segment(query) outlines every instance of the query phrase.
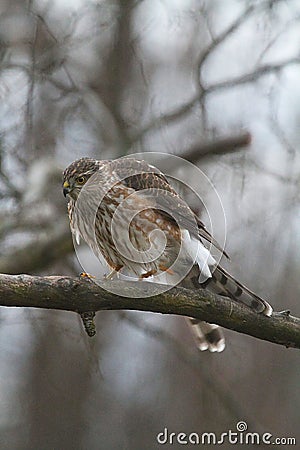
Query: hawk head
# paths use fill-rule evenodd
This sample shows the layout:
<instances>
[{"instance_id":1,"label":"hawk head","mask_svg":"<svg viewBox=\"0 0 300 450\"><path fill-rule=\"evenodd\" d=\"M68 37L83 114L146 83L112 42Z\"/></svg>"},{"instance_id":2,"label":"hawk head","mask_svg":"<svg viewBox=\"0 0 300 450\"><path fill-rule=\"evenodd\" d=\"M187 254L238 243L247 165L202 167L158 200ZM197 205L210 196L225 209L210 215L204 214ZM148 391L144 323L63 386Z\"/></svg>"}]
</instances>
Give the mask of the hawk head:
<instances>
[{"instance_id":1,"label":"hawk head","mask_svg":"<svg viewBox=\"0 0 300 450\"><path fill-rule=\"evenodd\" d=\"M98 171L101 165L101 162L91 158L85 157L75 161L66 168L63 173L63 193L65 197L68 195L75 200L77 199L81 189L87 181L92 175Z\"/></svg>"}]
</instances>

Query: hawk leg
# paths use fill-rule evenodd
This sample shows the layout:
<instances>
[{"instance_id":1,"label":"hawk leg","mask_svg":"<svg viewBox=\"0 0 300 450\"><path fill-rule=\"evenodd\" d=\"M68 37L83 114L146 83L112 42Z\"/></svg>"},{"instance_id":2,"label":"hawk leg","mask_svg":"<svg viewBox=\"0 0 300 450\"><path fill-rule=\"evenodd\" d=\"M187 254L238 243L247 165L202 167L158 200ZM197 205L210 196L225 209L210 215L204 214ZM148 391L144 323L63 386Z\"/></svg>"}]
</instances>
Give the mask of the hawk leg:
<instances>
[{"instance_id":1,"label":"hawk leg","mask_svg":"<svg viewBox=\"0 0 300 450\"><path fill-rule=\"evenodd\" d=\"M157 273L157 272L158 271L153 269L149 271L140 275L139 278L139 280L141 280L149 277Z\"/></svg>"},{"instance_id":2,"label":"hawk leg","mask_svg":"<svg viewBox=\"0 0 300 450\"><path fill-rule=\"evenodd\" d=\"M169 274L170 275L174 275L174 271L171 269L161 264L160 263L159 268L160 270L165 272Z\"/></svg>"},{"instance_id":3,"label":"hawk leg","mask_svg":"<svg viewBox=\"0 0 300 450\"><path fill-rule=\"evenodd\" d=\"M104 279L107 280L112 280L115 275L123 268L123 265L114 265L110 264L110 266L112 269L110 273L104 276Z\"/></svg>"}]
</instances>

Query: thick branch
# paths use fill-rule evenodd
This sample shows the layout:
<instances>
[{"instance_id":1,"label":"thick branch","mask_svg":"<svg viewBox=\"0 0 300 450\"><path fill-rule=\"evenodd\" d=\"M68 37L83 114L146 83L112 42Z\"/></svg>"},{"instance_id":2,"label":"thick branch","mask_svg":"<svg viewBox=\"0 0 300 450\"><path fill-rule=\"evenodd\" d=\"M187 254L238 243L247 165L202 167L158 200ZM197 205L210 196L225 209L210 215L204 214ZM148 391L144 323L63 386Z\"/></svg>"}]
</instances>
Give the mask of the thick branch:
<instances>
[{"instance_id":1,"label":"thick branch","mask_svg":"<svg viewBox=\"0 0 300 450\"><path fill-rule=\"evenodd\" d=\"M300 348L300 319L281 313L275 313L271 318L256 314L249 309L226 298L213 294L201 289L192 291L176 287L166 292L155 295L155 291L161 287L152 283L139 283L139 291L143 293L143 298L135 298L137 283L118 281L110 282L106 281L101 287L89 279L65 277L61 276L49 277L34 277L26 275L0 275L0 293L1 305L8 307L30 307L67 310L76 312L124 309L157 312L167 314L190 316L214 323L233 330L288 347ZM104 288L116 287L116 283L126 297L117 296Z\"/></svg>"}]
</instances>

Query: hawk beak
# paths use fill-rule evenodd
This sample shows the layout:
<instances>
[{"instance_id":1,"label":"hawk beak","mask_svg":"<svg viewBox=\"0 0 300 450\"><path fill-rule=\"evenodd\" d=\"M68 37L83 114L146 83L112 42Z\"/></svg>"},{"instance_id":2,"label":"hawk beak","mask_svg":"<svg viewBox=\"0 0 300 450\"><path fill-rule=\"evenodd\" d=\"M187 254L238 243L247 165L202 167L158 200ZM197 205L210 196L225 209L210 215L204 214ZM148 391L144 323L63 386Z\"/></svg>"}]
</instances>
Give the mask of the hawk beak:
<instances>
[{"instance_id":1,"label":"hawk beak","mask_svg":"<svg viewBox=\"0 0 300 450\"><path fill-rule=\"evenodd\" d=\"M63 188L63 194L65 198L66 196L69 192L69 188Z\"/></svg>"},{"instance_id":2,"label":"hawk beak","mask_svg":"<svg viewBox=\"0 0 300 450\"><path fill-rule=\"evenodd\" d=\"M65 198L68 193L69 195L70 190L70 186L68 182L66 182L68 181L64 182L63 187L63 194Z\"/></svg>"}]
</instances>

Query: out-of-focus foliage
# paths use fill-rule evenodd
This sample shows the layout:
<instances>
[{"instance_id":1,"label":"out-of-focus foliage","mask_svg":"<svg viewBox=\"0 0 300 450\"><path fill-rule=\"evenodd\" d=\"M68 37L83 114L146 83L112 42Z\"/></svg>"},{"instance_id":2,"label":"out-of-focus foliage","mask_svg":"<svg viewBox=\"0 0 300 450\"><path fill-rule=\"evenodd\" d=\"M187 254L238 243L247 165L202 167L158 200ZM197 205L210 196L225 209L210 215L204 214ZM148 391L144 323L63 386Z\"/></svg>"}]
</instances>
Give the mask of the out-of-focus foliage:
<instances>
[{"instance_id":1,"label":"out-of-focus foliage","mask_svg":"<svg viewBox=\"0 0 300 450\"><path fill-rule=\"evenodd\" d=\"M77 274L80 269L73 255L64 200L61 194L60 171L74 159L86 155L102 158L113 158L128 153L152 151L182 154L199 145L198 165L213 181L222 199L227 219L227 249L232 259L230 269L255 291L270 300L276 309L291 309L294 315L300 315L299 298L299 137L300 98L299 79L300 5L298 0L229 0L225 1L209 0L45 1L1 0L0 12L0 272L10 272ZM227 350L220 355L198 354L182 319L149 314L101 312L97 316L98 335L93 342L88 341L76 316L70 313L20 310L1 311L0 336L0 407L1 449L75 449L156 448L156 435L166 427L172 432L225 432L240 420L246 420L251 431L265 431L277 436L298 436L299 387L298 351L288 350L227 331ZM214 155L201 160L201 149L205 142L242 135L246 129L252 136L252 145L232 154ZM210 198L203 194L210 208Z\"/></svg>"}]
</instances>

